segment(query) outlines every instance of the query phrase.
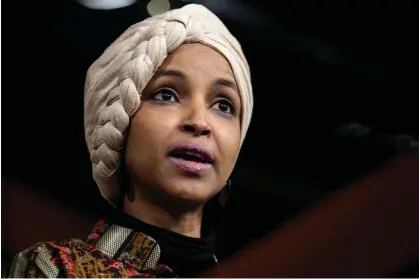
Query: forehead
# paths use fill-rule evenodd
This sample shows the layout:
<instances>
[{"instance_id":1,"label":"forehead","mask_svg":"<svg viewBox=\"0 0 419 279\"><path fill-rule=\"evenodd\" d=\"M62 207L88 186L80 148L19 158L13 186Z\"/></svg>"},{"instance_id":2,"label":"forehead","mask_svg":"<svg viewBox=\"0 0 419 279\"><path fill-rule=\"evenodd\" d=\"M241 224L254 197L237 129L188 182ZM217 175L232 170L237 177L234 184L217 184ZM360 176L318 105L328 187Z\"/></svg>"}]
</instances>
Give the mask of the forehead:
<instances>
[{"instance_id":1,"label":"forehead","mask_svg":"<svg viewBox=\"0 0 419 279\"><path fill-rule=\"evenodd\" d=\"M168 55L161 66L160 69L175 68L184 71L188 74L208 74L220 77L231 77L234 81L234 77L232 69L227 59L217 51L210 47L199 43L193 43L189 44L183 44Z\"/></svg>"}]
</instances>

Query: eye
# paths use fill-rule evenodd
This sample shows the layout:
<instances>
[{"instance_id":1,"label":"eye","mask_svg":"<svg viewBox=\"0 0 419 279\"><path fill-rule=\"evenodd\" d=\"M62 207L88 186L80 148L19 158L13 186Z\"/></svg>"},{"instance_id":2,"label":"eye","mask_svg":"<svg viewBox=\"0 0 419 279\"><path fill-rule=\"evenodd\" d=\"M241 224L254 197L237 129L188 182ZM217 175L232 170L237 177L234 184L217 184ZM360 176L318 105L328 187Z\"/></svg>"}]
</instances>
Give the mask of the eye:
<instances>
[{"instance_id":1,"label":"eye","mask_svg":"<svg viewBox=\"0 0 419 279\"><path fill-rule=\"evenodd\" d=\"M152 94L152 99L165 102L173 102L177 101L177 95L175 91L173 89L169 88L162 88L160 89L159 89Z\"/></svg>"},{"instance_id":2,"label":"eye","mask_svg":"<svg viewBox=\"0 0 419 279\"><path fill-rule=\"evenodd\" d=\"M218 101L212 106L217 110L218 110L223 113L228 114L234 115L235 114L235 110L234 106L231 102L226 99L223 99Z\"/></svg>"}]
</instances>

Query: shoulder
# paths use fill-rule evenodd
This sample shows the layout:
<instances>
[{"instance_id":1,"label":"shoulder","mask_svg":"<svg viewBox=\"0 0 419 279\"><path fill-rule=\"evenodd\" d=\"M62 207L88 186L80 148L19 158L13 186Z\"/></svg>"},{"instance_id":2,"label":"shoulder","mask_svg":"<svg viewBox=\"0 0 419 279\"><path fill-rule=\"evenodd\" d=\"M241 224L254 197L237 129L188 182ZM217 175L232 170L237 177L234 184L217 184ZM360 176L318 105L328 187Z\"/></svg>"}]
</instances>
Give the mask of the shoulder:
<instances>
[{"instance_id":1,"label":"shoulder","mask_svg":"<svg viewBox=\"0 0 419 279\"><path fill-rule=\"evenodd\" d=\"M76 255L80 255L85 254L83 250L88 249L88 245L80 240L76 239L65 239L65 240L49 242L38 243L17 254L14 258L9 271L9 277L17 278L15 277L43 278L58 277L61 269L71 266L76 259Z\"/></svg>"},{"instance_id":2,"label":"shoulder","mask_svg":"<svg viewBox=\"0 0 419 279\"><path fill-rule=\"evenodd\" d=\"M125 267L123 263L115 260L103 253L94 246L77 239L65 239L65 240L49 242L39 243L17 254L14 258L8 274L8 278L41 278L74 277L79 278L94 277L99 278L104 277L108 278L127 277L155 277L152 271L148 272L139 272L136 268Z\"/></svg>"}]
</instances>

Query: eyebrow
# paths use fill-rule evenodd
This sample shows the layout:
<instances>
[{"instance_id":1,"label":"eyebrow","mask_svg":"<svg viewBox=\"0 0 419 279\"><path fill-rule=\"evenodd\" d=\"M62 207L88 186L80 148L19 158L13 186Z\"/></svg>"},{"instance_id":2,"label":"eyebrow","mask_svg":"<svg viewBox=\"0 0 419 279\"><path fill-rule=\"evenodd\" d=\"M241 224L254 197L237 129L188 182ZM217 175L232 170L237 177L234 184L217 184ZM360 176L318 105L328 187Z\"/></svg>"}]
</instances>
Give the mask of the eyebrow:
<instances>
[{"instance_id":1,"label":"eyebrow","mask_svg":"<svg viewBox=\"0 0 419 279\"><path fill-rule=\"evenodd\" d=\"M164 77L165 76L170 77L174 77L182 79L187 79L186 74L183 72L179 70L167 69L160 69L155 73L154 78ZM238 89L235 82L231 80L223 78L219 78L215 80L214 84L216 85L228 87L232 89L238 93Z\"/></svg>"},{"instance_id":2,"label":"eyebrow","mask_svg":"<svg viewBox=\"0 0 419 279\"><path fill-rule=\"evenodd\" d=\"M237 92L238 92L237 86L236 86L235 82L231 81L232 80L222 78L218 78L215 82L216 85L225 86L230 88Z\"/></svg>"},{"instance_id":3,"label":"eyebrow","mask_svg":"<svg viewBox=\"0 0 419 279\"><path fill-rule=\"evenodd\" d=\"M160 69L155 73L154 77L157 78L165 76L173 77L177 77L182 79L186 79L186 75L181 71L177 70L170 70Z\"/></svg>"}]
</instances>

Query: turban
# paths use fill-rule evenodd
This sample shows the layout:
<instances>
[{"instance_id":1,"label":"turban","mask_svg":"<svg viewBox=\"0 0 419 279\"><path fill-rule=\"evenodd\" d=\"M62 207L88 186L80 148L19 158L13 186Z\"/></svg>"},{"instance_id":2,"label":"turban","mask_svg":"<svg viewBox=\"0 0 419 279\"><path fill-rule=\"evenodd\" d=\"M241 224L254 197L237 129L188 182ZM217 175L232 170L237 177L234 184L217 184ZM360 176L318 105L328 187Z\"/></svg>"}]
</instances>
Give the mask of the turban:
<instances>
[{"instance_id":1,"label":"turban","mask_svg":"<svg viewBox=\"0 0 419 279\"><path fill-rule=\"evenodd\" d=\"M241 139L240 144L242 144L250 122L253 105L253 99L249 67L239 43L217 16L203 6L195 4L191 4L147 19L131 26L114 42L103 53L90 67L87 73L84 92L84 114L85 136L91 159L94 179L100 189L102 196L114 205L120 194L120 188L118 184L117 171L121 163L120 152L123 148L125 133L131 118L139 107L141 100L141 93L168 55L179 46L186 43L201 43L214 49L226 58L231 66L238 89L242 105L241 124Z\"/></svg>"}]
</instances>

